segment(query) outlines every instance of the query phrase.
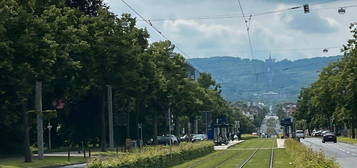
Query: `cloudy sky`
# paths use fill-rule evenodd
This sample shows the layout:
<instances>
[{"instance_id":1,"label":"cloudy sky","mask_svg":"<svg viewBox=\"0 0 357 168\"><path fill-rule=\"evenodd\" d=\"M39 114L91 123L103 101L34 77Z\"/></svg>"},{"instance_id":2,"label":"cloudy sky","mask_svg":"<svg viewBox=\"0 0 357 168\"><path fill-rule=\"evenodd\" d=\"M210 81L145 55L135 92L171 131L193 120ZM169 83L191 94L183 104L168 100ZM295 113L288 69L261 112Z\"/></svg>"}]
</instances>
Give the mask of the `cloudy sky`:
<instances>
[{"instance_id":1,"label":"cloudy sky","mask_svg":"<svg viewBox=\"0 0 357 168\"><path fill-rule=\"evenodd\" d=\"M340 54L340 48L352 36L348 28L350 23L357 21L357 0L240 0L246 16L253 14L250 24L250 30L254 56L250 55L250 50L247 33L241 11L239 7L238 0L125 0L135 9L155 26L185 53L187 58L198 58L218 56L231 56L249 58L266 59L271 52L272 57L279 60L286 59L297 60L295 59L337 55ZM104 0L114 14L131 13L134 17L138 17L120 0ZM138 23L139 27L147 27L151 35L150 42L158 41L164 39L145 23L139 19ZM302 8L298 9L285 11L285 9L305 4L309 2L311 13L305 15ZM347 7L345 15L340 15L337 11L340 7L353 6L355 7ZM326 53L321 52L324 48L328 48L330 52ZM257 15L266 12L269 14L261 15ZM282 11L269 13L271 11Z\"/></svg>"}]
</instances>

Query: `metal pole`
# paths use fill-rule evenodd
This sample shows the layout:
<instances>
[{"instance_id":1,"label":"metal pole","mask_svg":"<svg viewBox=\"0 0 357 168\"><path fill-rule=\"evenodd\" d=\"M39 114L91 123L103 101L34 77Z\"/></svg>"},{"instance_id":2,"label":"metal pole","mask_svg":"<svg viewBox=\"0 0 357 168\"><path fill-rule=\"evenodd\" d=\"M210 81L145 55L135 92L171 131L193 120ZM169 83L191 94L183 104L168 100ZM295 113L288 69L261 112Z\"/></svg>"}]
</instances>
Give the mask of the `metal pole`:
<instances>
[{"instance_id":1,"label":"metal pole","mask_svg":"<svg viewBox=\"0 0 357 168\"><path fill-rule=\"evenodd\" d=\"M49 143L48 141L49 147L49 151L51 151L51 130L52 126L49 122L48 124L48 136L49 140L48 138Z\"/></svg>"},{"instance_id":2,"label":"metal pole","mask_svg":"<svg viewBox=\"0 0 357 168\"><path fill-rule=\"evenodd\" d=\"M114 147L114 140L113 123L113 116L112 95L112 87L111 85L107 85L108 97L108 120L109 136L109 147L113 149Z\"/></svg>"},{"instance_id":3,"label":"metal pole","mask_svg":"<svg viewBox=\"0 0 357 168\"><path fill-rule=\"evenodd\" d=\"M169 107L168 110L168 123L169 131L169 135L171 135L171 112Z\"/></svg>"},{"instance_id":4,"label":"metal pole","mask_svg":"<svg viewBox=\"0 0 357 168\"><path fill-rule=\"evenodd\" d=\"M141 149L143 146L143 136L142 132L143 126L142 128L142 123L140 123L140 141L141 139L140 145Z\"/></svg>"},{"instance_id":5,"label":"metal pole","mask_svg":"<svg viewBox=\"0 0 357 168\"><path fill-rule=\"evenodd\" d=\"M206 110L205 114L206 122L206 134L208 137L208 112Z\"/></svg>"},{"instance_id":6,"label":"metal pole","mask_svg":"<svg viewBox=\"0 0 357 168\"><path fill-rule=\"evenodd\" d=\"M38 157L39 159L43 159L44 157L44 151L43 132L43 125L42 106L42 82L40 81L36 81L35 100L36 117L37 127L37 139L38 153Z\"/></svg>"}]
</instances>

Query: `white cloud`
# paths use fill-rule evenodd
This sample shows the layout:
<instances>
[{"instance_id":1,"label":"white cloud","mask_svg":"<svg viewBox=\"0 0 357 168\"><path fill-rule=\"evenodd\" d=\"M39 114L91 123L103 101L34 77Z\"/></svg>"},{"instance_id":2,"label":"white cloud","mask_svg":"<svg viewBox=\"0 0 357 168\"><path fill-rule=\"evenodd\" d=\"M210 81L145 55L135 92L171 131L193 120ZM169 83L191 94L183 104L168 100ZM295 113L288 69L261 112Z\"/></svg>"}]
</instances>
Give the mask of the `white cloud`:
<instances>
[{"instance_id":1,"label":"white cloud","mask_svg":"<svg viewBox=\"0 0 357 168\"><path fill-rule=\"evenodd\" d=\"M268 15L253 17L251 25L252 40L255 51L256 58L263 59L267 57L271 51L273 57L279 59L294 59L311 57L328 56L322 52L322 48L334 46L342 46L351 36L348 29L348 25L356 19L357 11L352 8L347 8L345 15L339 15L336 10L316 10L312 7L312 13L308 14L304 14L301 8L293 11ZM229 55L250 58L248 41L244 23L242 18L237 17L228 19L216 19L200 20L180 19L172 21L158 22L151 22L158 28L178 46L192 57L224 56ZM237 2L233 0L229 1L206 0L202 1L174 0L169 1L165 0L147 0L143 1L135 0L127 1L143 15L147 18L153 19L158 18L195 18L205 16L205 17L221 15L239 15L239 8ZM246 14L267 11L285 9L295 4L284 0L246 0L242 1ZM130 10L118 0L106 0L112 11L118 14L125 12L130 12ZM317 7L335 7L341 5L350 5L352 2L347 1L324 4ZM163 39L150 28L148 28L153 41ZM335 55L339 54L339 49L329 51L328 55ZM143 22L139 22L139 27L147 27ZM320 0L314 0L315 3ZM313 50L310 48L318 48Z\"/></svg>"}]
</instances>

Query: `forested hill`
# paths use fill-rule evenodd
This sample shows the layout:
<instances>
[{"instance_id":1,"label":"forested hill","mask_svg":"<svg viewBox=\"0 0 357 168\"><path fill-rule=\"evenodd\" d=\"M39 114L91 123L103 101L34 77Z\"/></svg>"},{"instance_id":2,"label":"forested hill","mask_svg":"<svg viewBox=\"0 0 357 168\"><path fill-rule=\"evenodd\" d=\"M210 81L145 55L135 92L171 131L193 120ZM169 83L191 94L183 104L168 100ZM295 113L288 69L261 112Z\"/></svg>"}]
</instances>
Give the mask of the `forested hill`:
<instances>
[{"instance_id":1,"label":"forested hill","mask_svg":"<svg viewBox=\"0 0 357 168\"><path fill-rule=\"evenodd\" d=\"M225 98L231 101L236 101L240 100L245 101L250 101L259 100L270 103L295 101L299 93L301 88L308 86L316 80L321 69L330 63L338 60L342 56L335 56L331 57L322 57L292 61L287 60L277 61L270 59L264 61L258 60L243 59L236 57L223 57L201 58L196 58L189 60L199 71L211 73L217 82L222 84L223 94Z\"/></svg>"}]
</instances>

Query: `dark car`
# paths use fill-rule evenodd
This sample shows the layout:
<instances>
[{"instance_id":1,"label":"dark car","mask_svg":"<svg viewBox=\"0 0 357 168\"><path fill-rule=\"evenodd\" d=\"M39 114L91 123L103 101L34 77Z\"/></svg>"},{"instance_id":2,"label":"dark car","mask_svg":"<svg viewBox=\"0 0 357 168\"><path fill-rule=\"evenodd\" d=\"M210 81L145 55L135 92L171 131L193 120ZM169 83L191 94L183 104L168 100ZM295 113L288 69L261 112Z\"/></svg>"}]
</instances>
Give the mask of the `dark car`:
<instances>
[{"instance_id":1,"label":"dark car","mask_svg":"<svg viewBox=\"0 0 357 168\"><path fill-rule=\"evenodd\" d=\"M322 139L322 143L324 143L328 141L333 141L335 144L337 141L337 139L335 134L330 132L324 134Z\"/></svg>"}]
</instances>

